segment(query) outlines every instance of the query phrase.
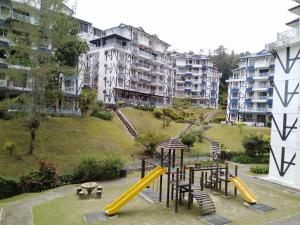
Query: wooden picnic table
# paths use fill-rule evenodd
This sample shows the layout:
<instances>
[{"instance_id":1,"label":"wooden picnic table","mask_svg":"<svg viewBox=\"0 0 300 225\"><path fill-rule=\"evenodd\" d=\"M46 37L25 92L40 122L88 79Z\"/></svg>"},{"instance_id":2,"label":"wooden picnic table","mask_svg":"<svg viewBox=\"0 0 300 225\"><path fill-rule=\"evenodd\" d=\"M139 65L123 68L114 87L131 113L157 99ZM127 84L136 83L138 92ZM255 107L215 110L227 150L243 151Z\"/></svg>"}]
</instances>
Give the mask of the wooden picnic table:
<instances>
[{"instance_id":1,"label":"wooden picnic table","mask_svg":"<svg viewBox=\"0 0 300 225\"><path fill-rule=\"evenodd\" d=\"M99 186L96 182L86 182L88 183L83 183L81 186L81 188L86 189L88 193L89 196L93 191L93 190Z\"/></svg>"}]
</instances>

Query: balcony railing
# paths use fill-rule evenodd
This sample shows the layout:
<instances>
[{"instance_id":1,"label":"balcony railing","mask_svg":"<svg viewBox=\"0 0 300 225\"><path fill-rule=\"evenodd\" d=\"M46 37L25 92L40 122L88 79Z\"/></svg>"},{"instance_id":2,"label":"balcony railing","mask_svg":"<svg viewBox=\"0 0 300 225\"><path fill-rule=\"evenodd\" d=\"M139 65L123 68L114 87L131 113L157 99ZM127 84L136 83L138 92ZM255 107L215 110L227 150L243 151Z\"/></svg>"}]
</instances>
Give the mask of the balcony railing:
<instances>
[{"instance_id":1,"label":"balcony railing","mask_svg":"<svg viewBox=\"0 0 300 225\"><path fill-rule=\"evenodd\" d=\"M277 38L276 42L271 43L266 45L266 49L271 50L277 48L288 46L298 42L300 42L300 33L299 29L293 29L277 33Z\"/></svg>"},{"instance_id":2,"label":"balcony railing","mask_svg":"<svg viewBox=\"0 0 300 225\"><path fill-rule=\"evenodd\" d=\"M254 97L251 99L255 101L255 100L258 101L256 100L261 101L267 101L269 97L267 96L258 96Z\"/></svg>"}]
</instances>

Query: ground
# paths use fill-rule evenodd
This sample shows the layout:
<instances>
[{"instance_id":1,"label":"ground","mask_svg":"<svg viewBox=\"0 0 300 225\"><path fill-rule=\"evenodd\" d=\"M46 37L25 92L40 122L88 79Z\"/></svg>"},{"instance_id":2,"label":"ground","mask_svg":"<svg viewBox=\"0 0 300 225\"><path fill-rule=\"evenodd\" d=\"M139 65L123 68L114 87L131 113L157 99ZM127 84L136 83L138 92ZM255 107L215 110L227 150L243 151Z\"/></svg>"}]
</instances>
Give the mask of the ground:
<instances>
[{"instance_id":1,"label":"ground","mask_svg":"<svg viewBox=\"0 0 300 225\"><path fill-rule=\"evenodd\" d=\"M122 112L126 117L139 133L140 133L147 130L154 130L169 137L174 137L178 135L187 125L188 124L183 123L179 123L171 122L170 126L163 128L163 124L162 120L155 118L152 112L139 110L132 108L125 108L120 110L122 111Z\"/></svg>"},{"instance_id":2,"label":"ground","mask_svg":"<svg viewBox=\"0 0 300 225\"><path fill-rule=\"evenodd\" d=\"M79 118L50 118L43 122L41 128L38 130L35 154L32 156L27 155L27 149L29 145L29 132L23 127L19 121L7 121L1 120L0 125L0 167L1 175L10 176L17 176L28 172L36 168L39 160L44 159L50 160L56 164L60 173L68 173L72 171L74 167L82 158L89 157L101 158L108 154L117 154L123 158L128 163L131 159L131 154L137 154L142 152L142 147L136 144L134 140L129 135L118 119L114 117L113 121L106 121L95 118L89 118L85 119ZM8 140L16 142L17 149L15 154L11 156L6 152L2 148L3 143Z\"/></svg>"},{"instance_id":3,"label":"ground","mask_svg":"<svg viewBox=\"0 0 300 225\"><path fill-rule=\"evenodd\" d=\"M106 182L101 182L103 187L103 199L95 199L79 200L74 191L74 186L68 186L55 189L55 193L60 193L62 188L70 190L63 195L49 201L46 197L53 196L53 191L51 190L44 193L32 194L6 200L0 201L0 207L4 207L4 215L8 207L18 206L35 200L40 201L37 205L33 204L33 220L35 225L84 225L86 224L83 218L85 214L100 212L104 210L105 205L111 202L136 182L139 178L139 173L135 173L124 179ZM230 184L229 191L229 199L224 198L222 194L216 194L206 189L215 203L218 214L233 221L232 224L249 225L270 223L279 220L277 224L288 224L281 220L287 218L292 224L296 224L297 217L290 217L296 215L299 217L300 203L300 195L285 192L288 188L269 183L253 177L249 172L249 165L239 165L239 174L243 180L259 199L259 202L277 209L266 213L258 212L248 208L243 205L244 201L238 194L237 198L233 196L233 188ZM118 217L98 224L106 224L113 225L118 224L122 225L137 224L141 225L168 224L180 225L191 224L206 224L203 220L199 219L199 212L195 203L191 211L188 211L185 204L179 208L179 214L174 214L172 203L170 209L165 208L165 203L157 204L152 204L146 201L140 196L138 196L121 209ZM235 164L230 164L231 170ZM39 199L46 199L44 202Z\"/></svg>"}]
</instances>

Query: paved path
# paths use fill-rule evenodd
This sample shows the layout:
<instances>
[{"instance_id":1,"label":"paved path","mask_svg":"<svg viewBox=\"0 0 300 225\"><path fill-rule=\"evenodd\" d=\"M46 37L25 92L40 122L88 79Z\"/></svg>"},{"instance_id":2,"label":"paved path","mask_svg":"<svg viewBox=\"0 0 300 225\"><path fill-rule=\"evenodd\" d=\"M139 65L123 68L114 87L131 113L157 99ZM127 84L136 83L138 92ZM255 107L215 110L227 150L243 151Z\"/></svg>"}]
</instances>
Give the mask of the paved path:
<instances>
[{"instance_id":1,"label":"paved path","mask_svg":"<svg viewBox=\"0 0 300 225\"><path fill-rule=\"evenodd\" d=\"M32 211L32 207L49 201L66 195L73 192L75 193L75 189L76 185L69 185L61 187L42 193L38 196L14 202L3 208L2 222L1 219L1 208L0 211L0 225L33 225ZM134 184L138 180L137 176L132 178L124 178L116 180L111 181L101 182L102 185L111 185L115 184L120 185L120 183L127 184Z\"/></svg>"}]
</instances>

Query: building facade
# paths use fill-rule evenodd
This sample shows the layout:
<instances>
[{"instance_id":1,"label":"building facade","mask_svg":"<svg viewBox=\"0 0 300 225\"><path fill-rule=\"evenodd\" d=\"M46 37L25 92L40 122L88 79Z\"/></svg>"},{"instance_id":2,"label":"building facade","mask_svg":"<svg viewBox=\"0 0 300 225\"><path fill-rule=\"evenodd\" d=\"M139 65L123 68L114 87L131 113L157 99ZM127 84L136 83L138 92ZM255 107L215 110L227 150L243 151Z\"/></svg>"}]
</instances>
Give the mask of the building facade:
<instances>
[{"instance_id":1,"label":"building facade","mask_svg":"<svg viewBox=\"0 0 300 225\"><path fill-rule=\"evenodd\" d=\"M120 24L119 26L104 30L101 37L91 41L92 47L88 55L90 67L90 77L97 77L98 83L96 87L98 91L98 100L108 104L115 104L118 102L122 102L133 105L163 105L170 104L173 96L173 86L175 71L167 54L167 51L170 45L160 39L155 35L148 34L140 27L136 28L130 25Z\"/></svg>"},{"instance_id":2,"label":"building facade","mask_svg":"<svg viewBox=\"0 0 300 225\"><path fill-rule=\"evenodd\" d=\"M20 69L20 71L25 71L31 69L26 66L26 61L7 62L6 58L10 51L10 46L13 45L13 41L9 39L9 32L22 32L26 37L26 30L21 27L14 26L12 31L11 23L18 22L23 22L28 23L34 26L37 22L39 20L25 11L26 7L22 10L14 7L14 2L19 3L23 3L23 1L13 0L15 1L7 0L0 1L0 68L4 69L0 74L0 100L6 98L11 98L19 95L23 93L29 93L32 89L32 78L25 72L21 79L17 79L7 74L6 70L11 68L16 69ZM85 59L87 55L81 55L79 62L79 76L75 75L65 76L60 76L60 81L61 89L63 93L63 97L60 103L60 111L77 111L76 99L80 93L81 89L85 85L84 81L90 85L91 81L84 80L84 76L87 65ZM80 31L79 36L90 45L90 41L100 36L101 30L93 27L91 23L82 20L78 20L80 27ZM39 51L44 51L51 52L51 42L50 44L34 47ZM73 11L63 4L61 11L70 16L73 16ZM29 5L37 10L41 10L42 6L42 2L38 1L33 1L34 5Z\"/></svg>"},{"instance_id":3,"label":"building facade","mask_svg":"<svg viewBox=\"0 0 300 225\"><path fill-rule=\"evenodd\" d=\"M300 23L299 19L300 13L300 0L293 0L299 4L289 10L296 14L298 18L286 24L293 29L280 33L278 33L276 42L267 45L267 47L276 57L275 65L276 65L274 80L274 102L272 111L273 123L272 121L271 141L270 166L268 180L296 188L300 189L300 132L299 128L300 106L299 90L300 78L299 74L300 68Z\"/></svg>"},{"instance_id":4,"label":"building facade","mask_svg":"<svg viewBox=\"0 0 300 225\"><path fill-rule=\"evenodd\" d=\"M252 126L269 126L271 122L271 113L273 102L273 83L274 77L275 59L270 51L264 50L261 52L240 58L239 67L233 71L232 76L226 81L228 84L228 94L227 117L228 121L238 122L240 121Z\"/></svg>"},{"instance_id":5,"label":"building facade","mask_svg":"<svg viewBox=\"0 0 300 225\"><path fill-rule=\"evenodd\" d=\"M176 73L175 86L175 98L190 98L193 104L198 106L216 108L218 107L219 86L221 75L214 66L211 58L200 55L186 54L173 54L172 56L175 60Z\"/></svg>"}]
</instances>

